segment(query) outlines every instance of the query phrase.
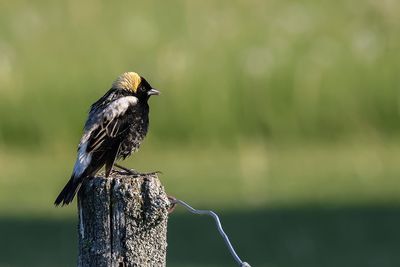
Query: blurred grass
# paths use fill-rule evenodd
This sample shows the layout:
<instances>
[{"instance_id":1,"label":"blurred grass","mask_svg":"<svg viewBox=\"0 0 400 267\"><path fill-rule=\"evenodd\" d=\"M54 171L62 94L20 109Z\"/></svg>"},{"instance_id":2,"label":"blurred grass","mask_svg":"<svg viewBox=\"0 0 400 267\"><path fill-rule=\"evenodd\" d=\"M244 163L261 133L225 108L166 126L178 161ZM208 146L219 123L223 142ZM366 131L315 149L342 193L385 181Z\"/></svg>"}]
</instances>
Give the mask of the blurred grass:
<instances>
[{"instance_id":1,"label":"blurred grass","mask_svg":"<svg viewBox=\"0 0 400 267\"><path fill-rule=\"evenodd\" d=\"M400 63L398 30L400 25L397 16L400 6L397 1L288 1L259 1L209 2L175 1L164 3L149 1L138 3L127 1L117 4L109 2L89 1L83 4L79 1L66 1L61 3L49 1L2 3L0 22L0 140L3 145L37 146L60 142L75 144L89 104L103 94L117 75L124 71L133 70L140 72L164 92L162 98L152 100L152 131L156 139L165 142L177 142L192 141L207 144L211 141L230 144L240 137L253 138L326 140L339 139L349 135L369 133L390 136L399 134L399 75Z\"/></svg>"}]
</instances>

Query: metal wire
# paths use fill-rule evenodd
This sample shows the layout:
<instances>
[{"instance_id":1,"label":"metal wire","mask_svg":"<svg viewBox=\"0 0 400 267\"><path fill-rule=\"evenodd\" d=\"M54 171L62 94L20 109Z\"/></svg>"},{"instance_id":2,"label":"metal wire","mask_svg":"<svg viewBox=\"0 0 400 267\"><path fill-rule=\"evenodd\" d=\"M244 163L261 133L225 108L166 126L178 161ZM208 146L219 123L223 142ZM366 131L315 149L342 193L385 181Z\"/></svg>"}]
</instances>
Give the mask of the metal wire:
<instances>
[{"instance_id":1,"label":"metal wire","mask_svg":"<svg viewBox=\"0 0 400 267\"><path fill-rule=\"evenodd\" d=\"M199 210L195 209L183 201L178 199L172 198L171 200L171 204L179 204L184 207L191 212L195 214L204 215L209 215L213 217L215 221L218 230L220 234L223 238L232 256L237 263L240 267L251 267L247 262L243 262L237 254L234 249L227 235L224 231L221 224L220 220L217 214L210 210Z\"/></svg>"}]
</instances>

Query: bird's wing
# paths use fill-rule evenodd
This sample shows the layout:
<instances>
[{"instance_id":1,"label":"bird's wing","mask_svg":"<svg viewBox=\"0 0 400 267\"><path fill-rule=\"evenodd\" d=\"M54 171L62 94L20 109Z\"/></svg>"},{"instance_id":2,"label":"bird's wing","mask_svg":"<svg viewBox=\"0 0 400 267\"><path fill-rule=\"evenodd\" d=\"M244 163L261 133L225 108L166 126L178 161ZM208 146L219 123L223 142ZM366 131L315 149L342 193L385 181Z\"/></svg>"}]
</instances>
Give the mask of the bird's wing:
<instances>
[{"instance_id":1,"label":"bird's wing","mask_svg":"<svg viewBox=\"0 0 400 267\"><path fill-rule=\"evenodd\" d=\"M124 131L126 127L126 119L124 116L129 107L137 104L138 99L133 96L127 96L118 99L112 102L100 112L100 116L98 116L97 121L92 128L90 132L90 136L88 141L88 145L86 149L87 153L92 153L102 148L108 148L101 145L109 139L114 139Z\"/></svg>"},{"instance_id":2,"label":"bird's wing","mask_svg":"<svg viewBox=\"0 0 400 267\"><path fill-rule=\"evenodd\" d=\"M82 138L78 151L78 159L73 172L80 175L85 171L85 175L91 175L96 172L106 163L106 175L108 176L115 159L117 155L122 136L128 129L128 121L126 116L126 111L131 107L137 105L138 99L133 96L125 96L111 102L102 109L92 110L90 113L90 117L91 123L85 127L85 132Z\"/></svg>"}]
</instances>

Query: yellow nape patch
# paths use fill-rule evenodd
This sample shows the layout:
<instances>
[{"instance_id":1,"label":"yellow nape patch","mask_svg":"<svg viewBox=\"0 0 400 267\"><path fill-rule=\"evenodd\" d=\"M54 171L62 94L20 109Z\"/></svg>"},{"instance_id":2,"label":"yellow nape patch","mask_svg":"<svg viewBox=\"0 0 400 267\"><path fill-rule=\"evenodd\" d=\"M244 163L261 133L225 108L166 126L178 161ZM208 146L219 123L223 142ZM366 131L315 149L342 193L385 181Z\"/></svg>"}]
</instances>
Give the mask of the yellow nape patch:
<instances>
[{"instance_id":1,"label":"yellow nape patch","mask_svg":"<svg viewBox=\"0 0 400 267\"><path fill-rule=\"evenodd\" d=\"M121 75L113 82L112 87L116 89L129 90L130 90L136 93L138 87L141 82L141 78L137 73L133 72L126 72Z\"/></svg>"}]
</instances>

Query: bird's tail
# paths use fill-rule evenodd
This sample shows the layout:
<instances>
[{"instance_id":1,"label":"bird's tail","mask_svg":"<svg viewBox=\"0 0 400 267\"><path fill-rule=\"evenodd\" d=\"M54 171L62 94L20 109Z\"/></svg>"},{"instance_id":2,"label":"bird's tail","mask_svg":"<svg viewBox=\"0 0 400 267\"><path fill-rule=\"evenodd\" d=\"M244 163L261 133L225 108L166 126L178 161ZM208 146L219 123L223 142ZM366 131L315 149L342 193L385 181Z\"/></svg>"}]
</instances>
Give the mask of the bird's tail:
<instances>
[{"instance_id":1,"label":"bird's tail","mask_svg":"<svg viewBox=\"0 0 400 267\"><path fill-rule=\"evenodd\" d=\"M67 205L72 202L73 199L76 194L80 188L82 183L83 179L82 177L75 177L73 174L72 176L60 193L54 203L57 207L61 204L63 205L61 206Z\"/></svg>"}]
</instances>

